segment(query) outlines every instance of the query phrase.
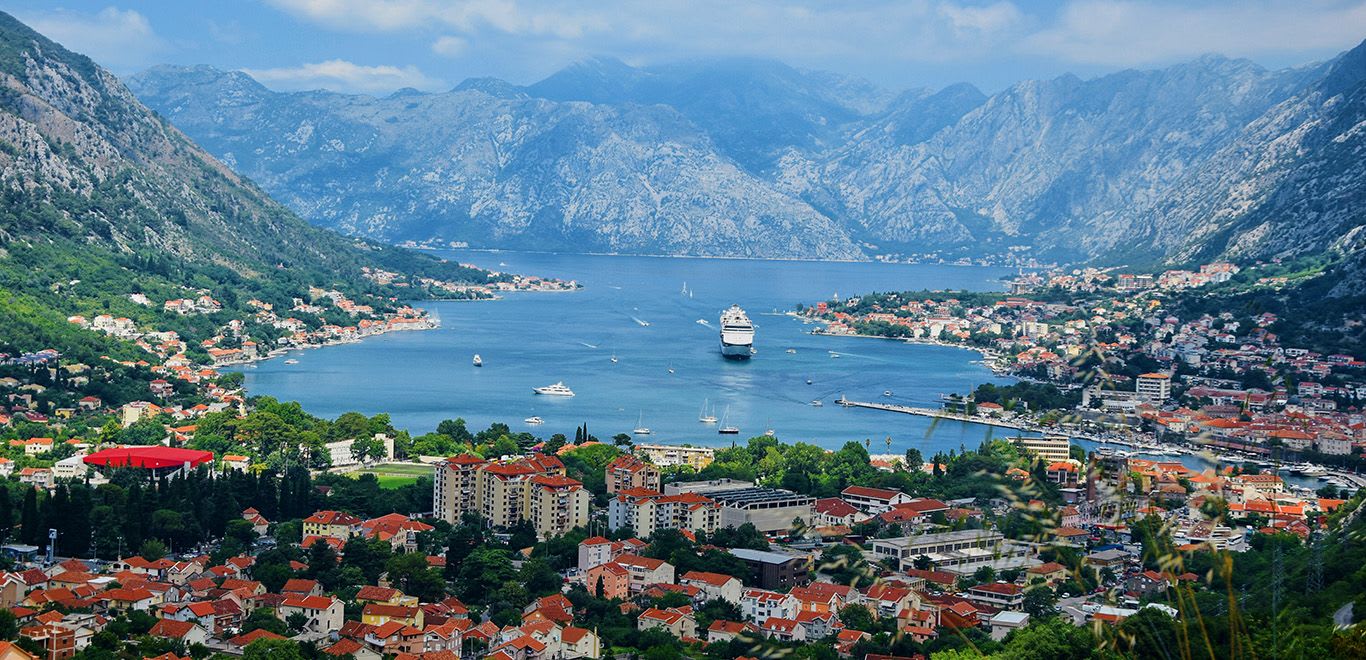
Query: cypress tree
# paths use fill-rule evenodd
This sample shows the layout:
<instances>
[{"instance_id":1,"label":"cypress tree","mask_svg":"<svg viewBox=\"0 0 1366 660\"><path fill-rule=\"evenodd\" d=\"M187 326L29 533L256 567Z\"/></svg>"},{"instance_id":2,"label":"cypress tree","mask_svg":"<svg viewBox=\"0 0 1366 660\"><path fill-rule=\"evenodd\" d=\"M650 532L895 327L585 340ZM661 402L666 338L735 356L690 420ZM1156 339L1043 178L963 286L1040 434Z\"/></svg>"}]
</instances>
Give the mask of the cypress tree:
<instances>
[{"instance_id":1,"label":"cypress tree","mask_svg":"<svg viewBox=\"0 0 1366 660\"><path fill-rule=\"evenodd\" d=\"M30 487L26 492L21 513L21 541L27 544L36 545L41 533L41 525L38 508L37 493L36 489Z\"/></svg>"},{"instance_id":2,"label":"cypress tree","mask_svg":"<svg viewBox=\"0 0 1366 660\"><path fill-rule=\"evenodd\" d=\"M14 524L13 513L13 508L9 490L7 486L0 484L0 544L8 540L12 532L12 528Z\"/></svg>"}]
</instances>

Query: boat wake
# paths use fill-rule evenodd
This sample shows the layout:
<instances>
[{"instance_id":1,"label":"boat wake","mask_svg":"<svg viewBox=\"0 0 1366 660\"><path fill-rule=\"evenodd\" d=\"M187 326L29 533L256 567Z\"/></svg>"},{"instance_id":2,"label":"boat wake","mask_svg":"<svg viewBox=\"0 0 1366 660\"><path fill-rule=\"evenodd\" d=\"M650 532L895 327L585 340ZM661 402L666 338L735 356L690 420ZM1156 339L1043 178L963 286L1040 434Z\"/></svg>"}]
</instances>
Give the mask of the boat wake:
<instances>
[{"instance_id":1,"label":"boat wake","mask_svg":"<svg viewBox=\"0 0 1366 660\"><path fill-rule=\"evenodd\" d=\"M592 349L597 349L598 347L599 346L595 345L585 342L580 341L579 344L587 348Z\"/></svg>"}]
</instances>

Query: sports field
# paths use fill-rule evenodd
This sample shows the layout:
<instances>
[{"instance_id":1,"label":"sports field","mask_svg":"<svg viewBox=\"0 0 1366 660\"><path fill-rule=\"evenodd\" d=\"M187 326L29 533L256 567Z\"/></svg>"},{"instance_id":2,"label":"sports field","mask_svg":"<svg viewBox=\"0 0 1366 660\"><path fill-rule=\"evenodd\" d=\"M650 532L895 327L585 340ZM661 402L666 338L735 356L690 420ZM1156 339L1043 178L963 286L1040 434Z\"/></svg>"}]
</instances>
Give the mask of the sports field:
<instances>
[{"instance_id":1,"label":"sports field","mask_svg":"<svg viewBox=\"0 0 1366 660\"><path fill-rule=\"evenodd\" d=\"M430 477L433 471L432 467L423 465L401 464L380 464L370 468L350 473L354 476L362 474L375 474L381 487L387 489L395 489L416 483L418 477L423 476Z\"/></svg>"}]
</instances>

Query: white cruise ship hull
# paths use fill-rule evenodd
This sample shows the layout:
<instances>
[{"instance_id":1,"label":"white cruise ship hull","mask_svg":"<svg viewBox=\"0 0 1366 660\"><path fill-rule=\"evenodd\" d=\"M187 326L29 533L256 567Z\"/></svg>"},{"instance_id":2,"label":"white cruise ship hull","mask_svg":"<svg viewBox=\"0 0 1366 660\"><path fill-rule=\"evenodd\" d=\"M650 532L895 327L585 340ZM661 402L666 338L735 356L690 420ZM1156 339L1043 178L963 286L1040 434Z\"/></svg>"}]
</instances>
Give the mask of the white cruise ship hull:
<instances>
[{"instance_id":1,"label":"white cruise ship hull","mask_svg":"<svg viewBox=\"0 0 1366 660\"><path fill-rule=\"evenodd\" d=\"M749 344L729 344L722 340L721 345L721 353L726 359L744 360L749 359L752 354L752 346Z\"/></svg>"}]
</instances>

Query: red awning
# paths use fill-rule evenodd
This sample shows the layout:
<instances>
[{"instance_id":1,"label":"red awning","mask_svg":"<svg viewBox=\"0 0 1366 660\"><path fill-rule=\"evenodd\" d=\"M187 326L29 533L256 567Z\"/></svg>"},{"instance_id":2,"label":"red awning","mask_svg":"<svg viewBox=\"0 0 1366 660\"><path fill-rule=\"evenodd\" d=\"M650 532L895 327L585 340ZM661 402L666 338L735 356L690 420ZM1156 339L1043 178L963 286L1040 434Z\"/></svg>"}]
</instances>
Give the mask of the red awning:
<instances>
[{"instance_id":1,"label":"red awning","mask_svg":"<svg viewBox=\"0 0 1366 660\"><path fill-rule=\"evenodd\" d=\"M174 467L180 467L187 463L192 467L213 461L213 453L208 451L184 449L159 446L131 446L102 450L84 457L83 462L93 465L112 467L137 467L151 469Z\"/></svg>"}]
</instances>

